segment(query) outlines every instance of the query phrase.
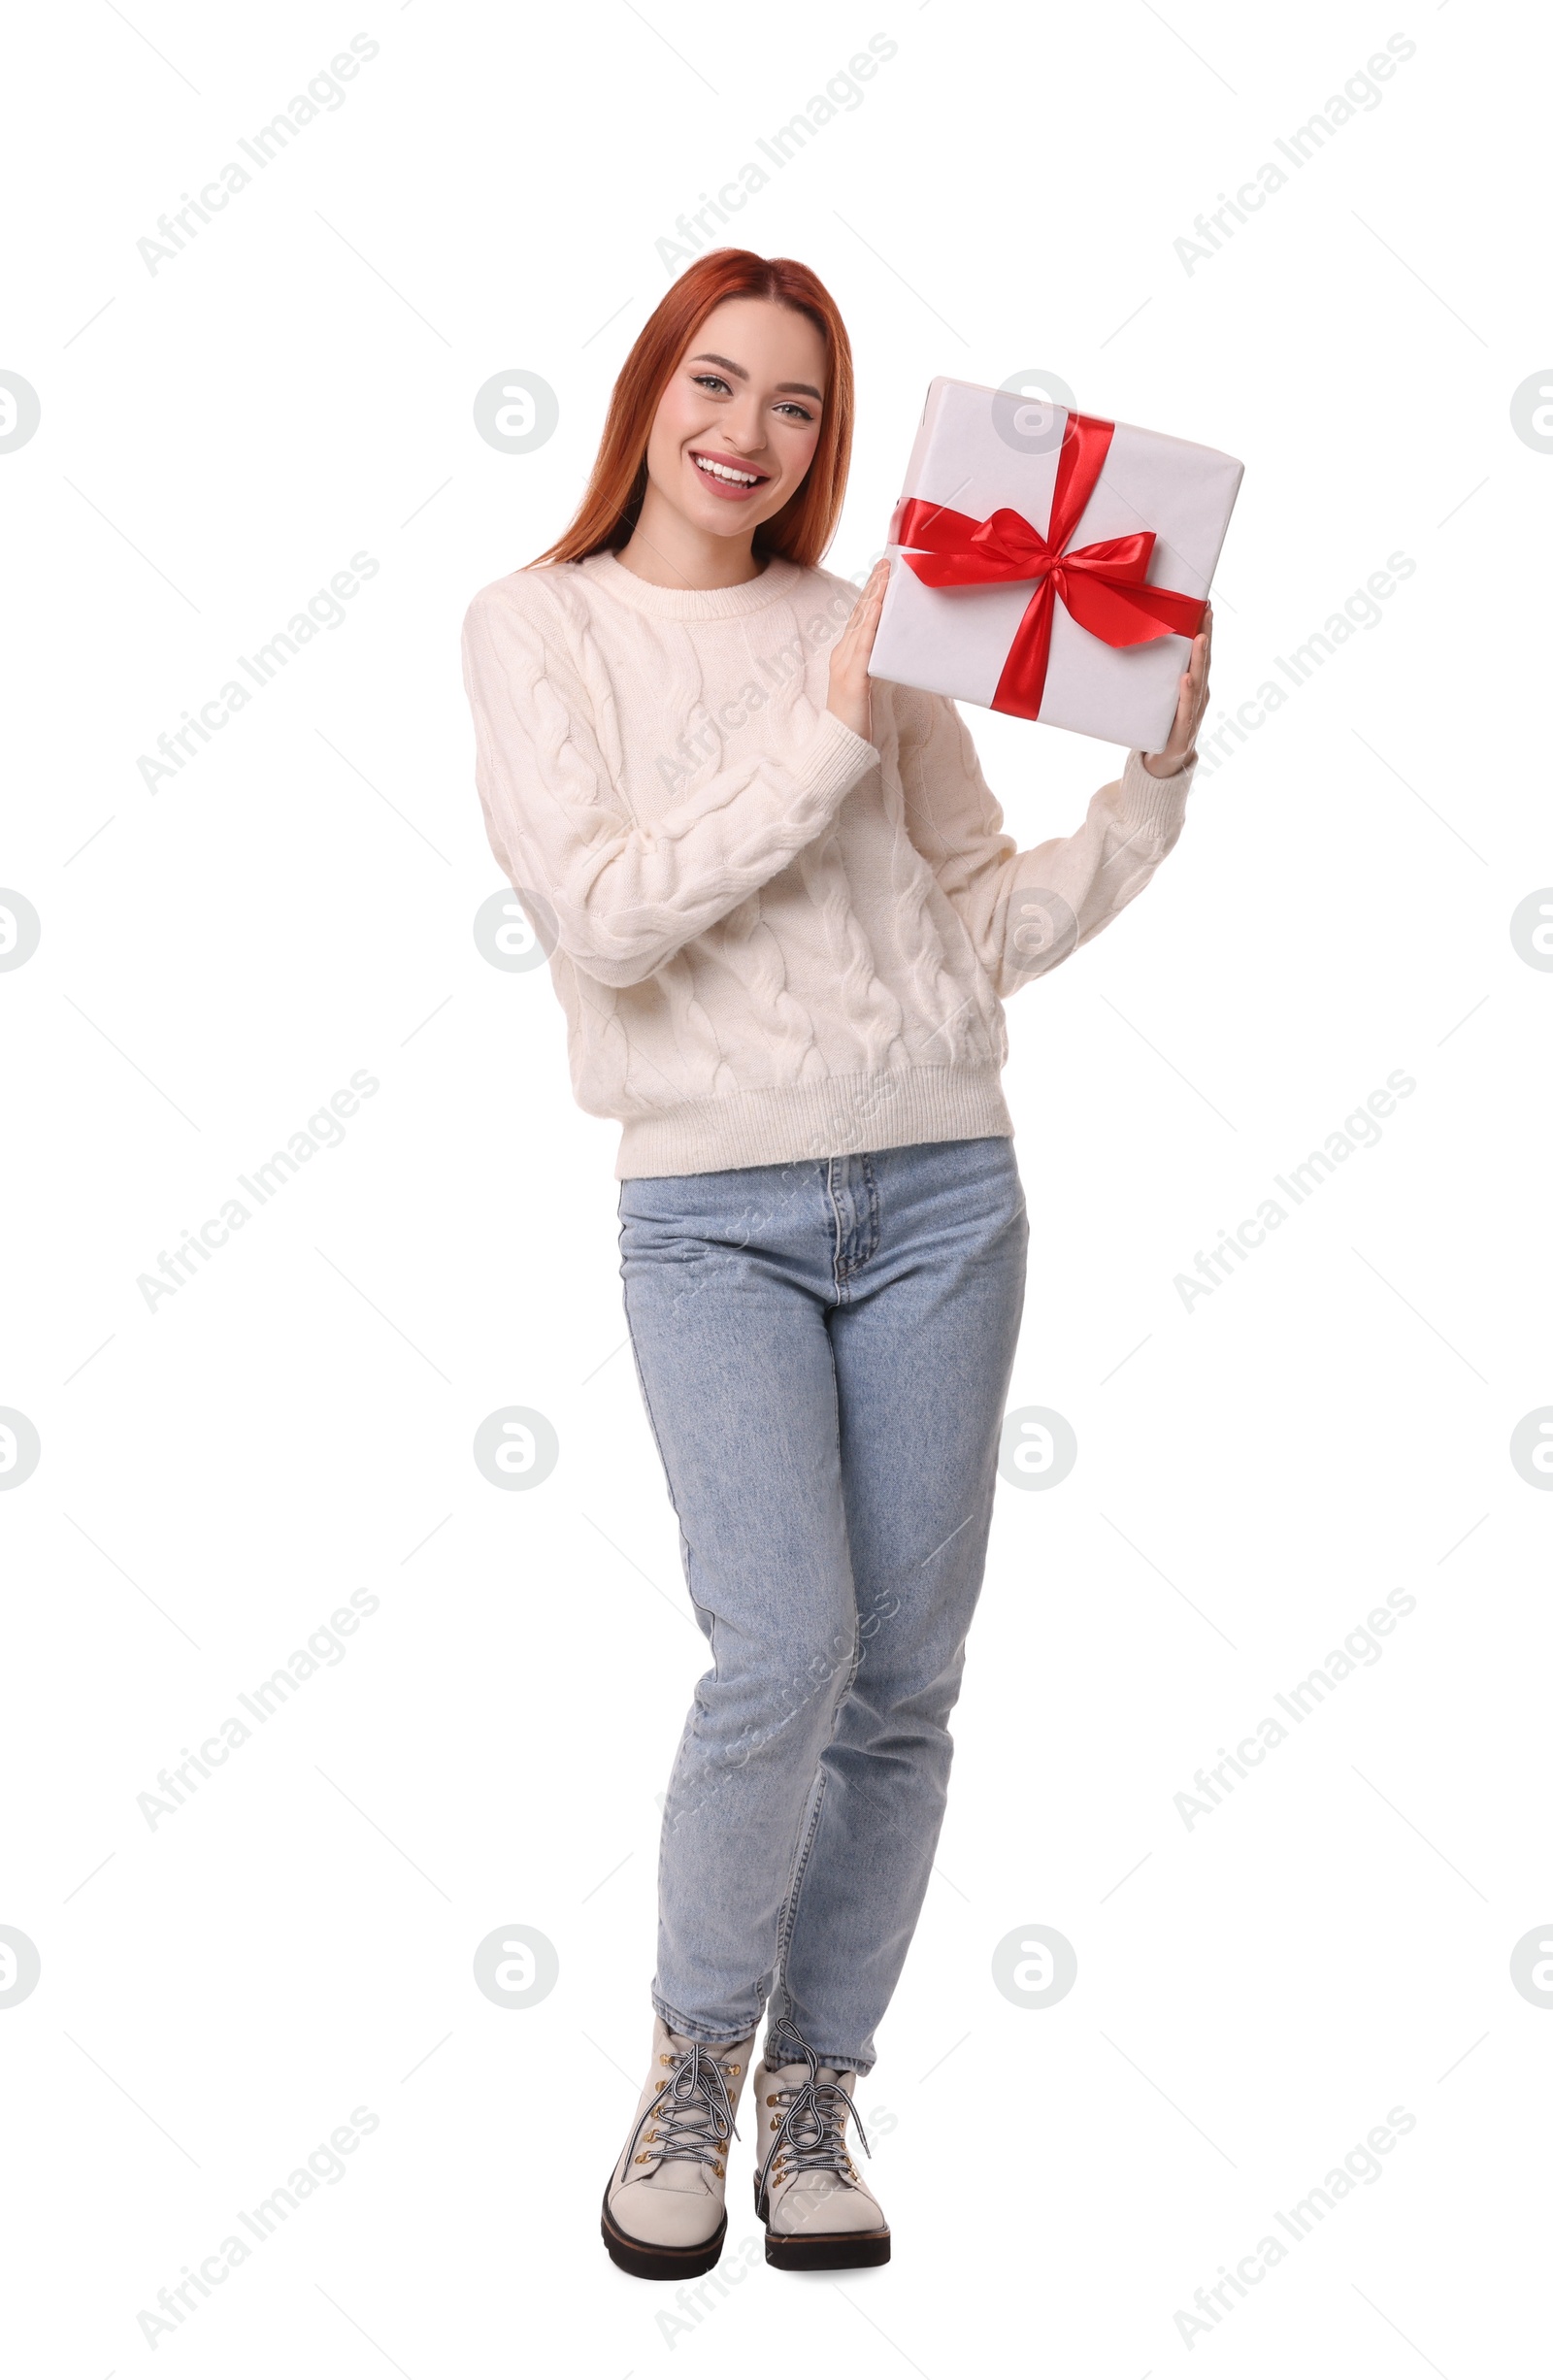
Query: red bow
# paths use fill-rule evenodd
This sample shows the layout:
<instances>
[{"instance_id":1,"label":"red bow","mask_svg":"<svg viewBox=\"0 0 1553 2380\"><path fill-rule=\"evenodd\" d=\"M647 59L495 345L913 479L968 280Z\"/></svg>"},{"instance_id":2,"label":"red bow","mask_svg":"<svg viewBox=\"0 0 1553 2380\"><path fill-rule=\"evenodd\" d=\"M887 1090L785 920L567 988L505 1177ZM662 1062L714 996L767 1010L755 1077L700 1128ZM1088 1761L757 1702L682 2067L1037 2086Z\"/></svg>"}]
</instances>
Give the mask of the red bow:
<instances>
[{"instance_id":1,"label":"red bow","mask_svg":"<svg viewBox=\"0 0 1553 2380\"><path fill-rule=\"evenodd\" d=\"M1035 579L1039 581L1016 630L993 697L992 709L1033 719L1040 715L1049 655L1054 604L1058 597L1080 627L1114 648L1149 642L1169 634L1195 635L1201 626L1207 600L1144 582L1156 534L1146 530L1066 551L1099 478L1115 424L1074 413L1068 417L1045 537L1011 508L999 508L984 521L913 498L904 501L892 525L891 542L912 549L903 557L923 583L939 587Z\"/></svg>"}]
</instances>

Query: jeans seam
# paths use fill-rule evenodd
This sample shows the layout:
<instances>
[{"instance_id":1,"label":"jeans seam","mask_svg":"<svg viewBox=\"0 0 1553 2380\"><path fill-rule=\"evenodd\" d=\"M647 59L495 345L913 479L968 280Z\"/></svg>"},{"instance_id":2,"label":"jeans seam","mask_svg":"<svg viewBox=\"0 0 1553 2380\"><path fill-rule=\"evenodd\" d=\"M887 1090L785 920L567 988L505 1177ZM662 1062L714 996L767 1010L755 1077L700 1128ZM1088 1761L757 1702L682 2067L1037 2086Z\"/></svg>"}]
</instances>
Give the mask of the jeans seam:
<instances>
[{"instance_id":1,"label":"jeans seam","mask_svg":"<svg viewBox=\"0 0 1553 2380\"><path fill-rule=\"evenodd\" d=\"M686 1591L694 1611L709 1610L713 1626L706 1632L715 1678L718 1658L715 1636L716 1613L700 1603L691 1576L691 1548L676 1500L672 1474L663 1448L633 1327L622 1253L622 1299L636 1373L644 1410L663 1474L679 1539ZM656 1899L660 1910L663 1904L670 1821L670 1803L675 1774L694 1735L699 1699L693 1694L682 1734L671 1766L665 1796L656 1878ZM686 2031L684 2024L672 2024L672 2030ZM672 2021L661 2006L657 2010L668 2022ZM761 2020L757 1998L756 2025ZM622 1218L621 1240L625 1228Z\"/></svg>"},{"instance_id":2,"label":"jeans seam","mask_svg":"<svg viewBox=\"0 0 1553 2380\"><path fill-rule=\"evenodd\" d=\"M628 1294L623 1290L623 1299L634 1364L644 1410L664 1477L667 1494L675 1516L681 1548L681 1567L686 1571L685 1584L691 1600L698 1609L702 1608L688 1574L690 1547L675 1495L672 1474L663 1447L631 1321Z\"/></svg>"},{"instance_id":3,"label":"jeans seam","mask_svg":"<svg viewBox=\"0 0 1553 2380\"><path fill-rule=\"evenodd\" d=\"M848 1297L844 1252L844 1235L842 1215L837 1197L835 1174L836 1158L832 1157L825 1161L825 1184L834 1227L833 1240L832 1273L833 1287L838 1303L845 1303Z\"/></svg>"},{"instance_id":4,"label":"jeans seam","mask_svg":"<svg viewBox=\"0 0 1553 2380\"><path fill-rule=\"evenodd\" d=\"M774 1999L779 1995L782 2020L791 2013L792 1998L786 1979L786 1960L795 1925L802 1886L819 1825L828 1778L822 1759L816 1762L815 1775L811 1784L806 1826L794 1857L778 1921L775 1962ZM832 1740L836 1730L833 1716ZM774 2020L774 2031L780 2028Z\"/></svg>"},{"instance_id":5,"label":"jeans seam","mask_svg":"<svg viewBox=\"0 0 1553 2380\"><path fill-rule=\"evenodd\" d=\"M861 1649L854 1579L853 1590L854 1634L852 1659L845 1684L836 1698L826 1743L817 1759L807 1828L797 1848L779 1916L775 1965L775 1990L781 1994L784 2015L790 2010L791 1997L786 1985L785 1961L792 1936L803 1881L818 1828L828 1775L824 1766L823 1753L835 1739L842 1707L858 1671ZM840 1393L832 1349L830 1377L838 1448L841 1442ZM847 1568L851 1573L850 1541L847 1537Z\"/></svg>"},{"instance_id":6,"label":"jeans seam","mask_svg":"<svg viewBox=\"0 0 1553 2380\"><path fill-rule=\"evenodd\" d=\"M876 1256L880 1240L880 1206L877 1182L870 1151L841 1160L845 1165L857 1164L861 1170L864 1212L863 1252L852 1259L845 1252L848 1234L843 1227L835 1186L835 1158L826 1159L825 1180L834 1225L833 1283L838 1303L850 1304L852 1277Z\"/></svg>"},{"instance_id":7,"label":"jeans seam","mask_svg":"<svg viewBox=\"0 0 1553 2380\"><path fill-rule=\"evenodd\" d=\"M843 1705L855 1682L861 1661L862 1643L854 1615L853 1654L845 1680L834 1702L829 1735L816 1763L816 1770L807 1828L795 1861L779 1920L776 1966L776 1984L782 1999L782 2020L790 2013L792 1997L787 1985L786 1961L796 1925L802 1891L820 1823L830 1773L825 1765L824 1754L836 1740ZM779 2035L781 2020L776 2020L773 2031Z\"/></svg>"}]
</instances>

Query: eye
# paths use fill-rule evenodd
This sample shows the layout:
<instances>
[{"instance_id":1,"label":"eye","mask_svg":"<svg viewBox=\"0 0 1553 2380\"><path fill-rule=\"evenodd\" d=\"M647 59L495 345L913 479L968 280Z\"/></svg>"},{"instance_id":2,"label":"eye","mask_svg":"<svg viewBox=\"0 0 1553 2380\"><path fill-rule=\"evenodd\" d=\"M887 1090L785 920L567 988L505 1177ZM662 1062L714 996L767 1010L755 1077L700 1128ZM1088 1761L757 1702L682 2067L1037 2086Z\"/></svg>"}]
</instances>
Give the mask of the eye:
<instances>
[{"instance_id":1,"label":"eye","mask_svg":"<svg viewBox=\"0 0 1553 2380\"><path fill-rule=\"evenodd\" d=\"M732 393L729 384L721 376L715 374L692 375L694 384L725 393Z\"/></svg>"},{"instance_id":2,"label":"eye","mask_svg":"<svg viewBox=\"0 0 1553 2380\"><path fill-rule=\"evenodd\" d=\"M805 422L812 421L814 415L809 408L794 400L783 400L776 409L782 413L792 415Z\"/></svg>"}]
</instances>

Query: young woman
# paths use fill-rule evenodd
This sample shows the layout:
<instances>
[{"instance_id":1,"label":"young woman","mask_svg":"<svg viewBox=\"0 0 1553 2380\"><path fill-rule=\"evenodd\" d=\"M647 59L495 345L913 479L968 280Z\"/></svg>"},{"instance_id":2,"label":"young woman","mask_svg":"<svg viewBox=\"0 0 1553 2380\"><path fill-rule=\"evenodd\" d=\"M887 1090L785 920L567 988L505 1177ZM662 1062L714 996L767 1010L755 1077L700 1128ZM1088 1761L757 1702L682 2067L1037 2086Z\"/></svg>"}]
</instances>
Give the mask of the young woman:
<instances>
[{"instance_id":1,"label":"young woman","mask_svg":"<svg viewBox=\"0 0 1553 2380\"><path fill-rule=\"evenodd\" d=\"M1206 691L1207 635L1196 638L1165 750L1130 756L1072 836L1016 851L952 703L867 676L889 565L857 590L818 568L842 508L853 423L851 350L834 301L806 267L725 249L693 263L655 309L618 377L593 476L572 527L546 554L476 597L464 636L488 840L548 950L581 1106L616 1119L625 1307L644 1398L667 1476L694 1614L710 1646L670 1780L662 1831L653 2038L647 2081L604 2198L603 2237L616 2264L649 2279L697 2276L721 2254L727 2153L763 2007L768 2033L754 2079L756 2201L773 2264L823 2268L886 2262L891 2233L853 2160L846 2126L920 1911L943 1811L965 1642L984 1566L1000 1431L1021 1313L1028 1224L999 1076L1008 1051L1001 997L1100 931L1143 886L1179 836Z\"/></svg>"}]
</instances>

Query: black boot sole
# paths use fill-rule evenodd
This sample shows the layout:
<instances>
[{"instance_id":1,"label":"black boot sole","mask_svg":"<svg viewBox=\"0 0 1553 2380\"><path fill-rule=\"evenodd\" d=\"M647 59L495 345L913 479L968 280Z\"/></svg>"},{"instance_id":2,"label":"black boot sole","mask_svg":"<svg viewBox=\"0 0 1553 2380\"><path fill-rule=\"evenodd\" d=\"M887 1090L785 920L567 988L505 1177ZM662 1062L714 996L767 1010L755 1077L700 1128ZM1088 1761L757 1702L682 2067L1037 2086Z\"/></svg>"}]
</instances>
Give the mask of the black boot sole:
<instances>
[{"instance_id":1,"label":"black boot sole","mask_svg":"<svg viewBox=\"0 0 1553 2380\"><path fill-rule=\"evenodd\" d=\"M602 2208L602 2235L609 2255L616 2266L641 2280L678 2281L697 2277L711 2269L719 2261L726 2236L727 2221L725 2212L716 2231L707 2240L689 2248L678 2249L639 2241L619 2230L610 2217L608 2185Z\"/></svg>"},{"instance_id":2,"label":"black boot sole","mask_svg":"<svg viewBox=\"0 0 1553 2380\"><path fill-rule=\"evenodd\" d=\"M768 2227L765 2231L765 2258L769 2265L785 2270L831 2270L887 2264L891 2256L891 2235L888 2228L873 2232L837 2232L789 2235L774 2233ZM755 2194L756 2217L766 2226L767 2209L757 2183Z\"/></svg>"}]
</instances>

